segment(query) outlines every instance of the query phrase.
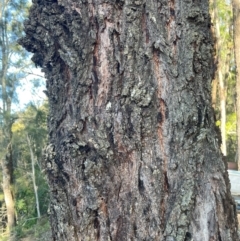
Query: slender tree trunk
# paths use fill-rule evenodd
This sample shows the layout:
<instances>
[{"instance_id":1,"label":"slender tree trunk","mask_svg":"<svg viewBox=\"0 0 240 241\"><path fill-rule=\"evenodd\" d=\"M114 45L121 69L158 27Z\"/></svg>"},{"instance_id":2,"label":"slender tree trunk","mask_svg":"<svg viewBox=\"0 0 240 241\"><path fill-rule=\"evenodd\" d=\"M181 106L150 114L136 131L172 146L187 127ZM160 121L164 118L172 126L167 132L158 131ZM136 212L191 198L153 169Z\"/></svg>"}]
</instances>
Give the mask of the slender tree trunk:
<instances>
[{"instance_id":1,"label":"slender tree trunk","mask_svg":"<svg viewBox=\"0 0 240 241\"><path fill-rule=\"evenodd\" d=\"M215 111L216 111L217 105L218 87L218 83L219 85L218 79L215 72L215 74L212 81L212 106ZM213 23L213 25L215 25L216 13L216 2L215 0L211 0L209 1L210 7L211 19ZM217 66L218 60L217 53L216 54L217 50L217 47L215 43L215 50L213 51L214 53L213 60L214 60L214 66L218 67ZM216 43L217 39L216 38L216 28L214 27L211 29L212 33L212 37Z\"/></svg>"},{"instance_id":2,"label":"slender tree trunk","mask_svg":"<svg viewBox=\"0 0 240 241\"><path fill-rule=\"evenodd\" d=\"M224 156L227 156L227 152L226 135L226 94L225 85L223 77L222 68L221 70L222 66L220 65L219 64L218 75L219 82L220 100L220 104L221 122L220 128L221 132L221 141L222 139L221 149Z\"/></svg>"},{"instance_id":3,"label":"slender tree trunk","mask_svg":"<svg viewBox=\"0 0 240 241\"><path fill-rule=\"evenodd\" d=\"M237 144L237 152L238 158L237 156L238 164L238 170L240 170L240 2L237 0L232 0L233 10L233 26L234 32L233 30L234 40L235 57L236 69L237 69L236 74L236 83L237 101L237 135L238 139Z\"/></svg>"},{"instance_id":4,"label":"slender tree trunk","mask_svg":"<svg viewBox=\"0 0 240 241\"><path fill-rule=\"evenodd\" d=\"M217 104L217 97L218 83L217 79L215 78L212 83L212 106L214 109L215 111Z\"/></svg>"},{"instance_id":5,"label":"slender tree trunk","mask_svg":"<svg viewBox=\"0 0 240 241\"><path fill-rule=\"evenodd\" d=\"M5 123L3 129L2 144L1 148L2 152L1 158L2 178L2 185L4 197L5 202L7 210L7 232L10 236L10 233L15 224L15 205L13 191L13 168L12 151L12 147L11 138L12 140L11 124L10 120L6 120L4 117L4 121Z\"/></svg>"},{"instance_id":6,"label":"slender tree trunk","mask_svg":"<svg viewBox=\"0 0 240 241\"><path fill-rule=\"evenodd\" d=\"M211 80L213 75L212 46L208 1L173 1L169 0L129 1L118 0L114 1L63 1L34 1L29 17L25 24L26 37L20 40L21 44L34 53L33 59L36 64L41 66L46 76L50 106L49 127L50 143L46 150L46 168L51 195L51 222L54 240L82 241L91 240L116 240L207 241L239 241L237 230L236 207L231 195L227 171L223 161L217 137L211 104Z\"/></svg>"},{"instance_id":7,"label":"slender tree trunk","mask_svg":"<svg viewBox=\"0 0 240 241\"><path fill-rule=\"evenodd\" d=\"M35 164L33 151L31 146L31 142L29 137L27 134L27 141L30 153L31 158L32 174L32 178L34 190L35 197L36 203L37 213L39 219L41 216L39 203L38 192L38 188L36 184L35 168Z\"/></svg>"},{"instance_id":8,"label":"slender tree trunk","mask_svg":"<svg viewBox=\"0 0 240 241\"><path fill-rule=\"evenodd\" d=\"M5 21L2 21L0 29L1 37L1 69L0 73L1 89L2 107L1 111L2 117L1 136L0 140L1 144L0 151L1 155L0 157L1 161L2 175L2 185L7 211L7 232L9 236L12 229L15 224L15 210L14 205L15 207L13 192L13 171L12 148L12 133L11 128L12 124L11 115L11 99L7 93L7 83L6 83L8 64L8 47L7 32L6 34L7 29L7 25ZM5 10L4 2L2 7L1 5L1 20L3 19L2 16Z\"/></svg>"},{"instance_id":9,"label":"slender tree trunk","mask_svg":"<svg viewBox=\"0 0 240 241\"><path fill-rule=\"evenodd\" d=\"M12 161L12 156L11 143L9 143L9 145L7 148L7 153L3 159L1 160L2 174L3 177L2 182L2 187L4 195L5 205L6 203L7 219L7 228L6 230L9 235L10 235L10 233L15 224L15 206L13 194L13 183L12 176L13 178Z\"/></svg>"}]
</instances>

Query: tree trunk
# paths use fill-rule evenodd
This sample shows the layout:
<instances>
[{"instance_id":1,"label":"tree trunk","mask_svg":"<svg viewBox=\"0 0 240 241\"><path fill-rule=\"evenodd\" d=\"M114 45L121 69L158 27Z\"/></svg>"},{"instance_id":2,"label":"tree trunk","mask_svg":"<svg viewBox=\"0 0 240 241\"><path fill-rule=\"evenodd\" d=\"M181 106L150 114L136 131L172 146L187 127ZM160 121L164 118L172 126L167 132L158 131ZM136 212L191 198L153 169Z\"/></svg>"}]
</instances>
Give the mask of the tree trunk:
<instances>
[{"instance_id":1,"label":"tree trunk","mask_svg":"<svg viewBox=\"0 0 240 241\"><path fill-rule=\"evenodd\" d=\"M222 157L215 127L211 102L211 81L213 73L212 42L207 0L199 1L160 1L156 0L142 1L117 0L113 1L41 1L35 0L25 24L26 37L20 40L21 44L30 51L34 52L33 61L42 68L46 76L50 106L49 127L50 143L46 150L46 167L51 195L51 223L53 234L53 240L83 241L90 240L116 240L207 241L211 240L234 241L239 240L237 232L236 207L230 193L229 179Z\"/></svg>"},{"instance_id":2,"label":"tree trunk","mask_svg":"<svg viewBox=\"0 0 240 241\"><path fill-rule=\"evenodd\" d=\"M221 149L224 156L227 156L227 152L226 135L226 93L224 80L222 71L222 67L219 63L218 75L219 83L220 100L220 104L221 122L220 128L221 132L221 142L222 140Z\"/></svg>"},{"instance_id":3,"label":"tree trunk","mask_svg":"<svg viewBox=\"0 0 240 241\"><path fill-rule=\"evenodd\" d=\"M12 179L13 175L12 162L12 152L10 144L9 145L7 148L7 153L5 157L1 160L2 174L3 177L2 182L2 186L4 197L5 202L6 206L7 220L7 225L6 230L8 235L10 235L10 233L15 224L15 206L13 194L13 183Z\"/></svg>"},{"instance_id":4,"label":"tree trunk","mask_svg":"<svg viewBox=\"0 0 240 241\"><path fill-rule=\"evenodd\" d=\"M240 170L240 51L239 53L240 47L240 4L238 0L232 0L233 10L233 26L234 32L233 30L234 40L234 48L236 68L236 84L237 100L237 104L236 102L237 108L237 135L238 139L237 144L237 152L238 158L237 156L238 164L238 170Z\"/></svg>"},{"instance_id":5,"label":"tree trunk","mask_svg":"<svg viewBox=\"0 0 240 241\"><path fill-rule=\"evenodd\" d=\"M213 13L215 28L215 32L214 32L216 39L217 60L217 77L219 84L219 89L220 109L220 119L221 125L220 123L221 137L221 143L222 141L221 148L222 152L224 156L227 156L227 152L226 133L226 92L224 76L225 76L225 72L224 70L226 69L223 63L226 62L223 60L225 60L222 53L222 41L220 31L219 19L218 14L218 10L217 1L215 0L213 2Z\"/></svg>"},{"instance_id":6,"label":"tree trunk","mask_svg":"<svg viewBox=\"0 0 240 241\"><path fill-rule=\"evenodd\" d=\"M0 151L0 156L2 176L2 186L4 197L5 202L7 210L7 228L6 226L7 235L9 235L12 229L15 224L15 206L13 192L13 171L12 148L12 131L11 129L13 121L11 117L11 101L12 103L11 95L9 95L7 91L9 86L7 86L7 71L9 67L9 51L7 29L7 23L4 19L5 10L7 3L3 1L0 7L1 12L0 15L1 26L0 27L1 53L0 81L1 89L1 105L0 112L1 116L1 120Z\"/></svg>"},{"instance_id":7,"label":"tree trunk","mask_svg":"<svg viewBox=\"0 0 240 241\"><path fill-rule=\"evenodd\" d=\"M3 130L2 128L4 134L1 138L1 160L2 182L2 186L7 212L7 225L6 230L8 235L10 235L10 233L15 224L15 205L13 191L13 169L12 150L12 146L11 139L12 141L11 123L9 119L5 117L4 120L5 126L4 124Z\"/></svg>"},{"instance_id":8,"label":"tree trunk","mask_svg":"<svg viewBox=\"0 0 240 241\"><path fill-rule=\"evenodd\" d=\"M38 192L38 188L36 184L35 168L35 164L33 151L31 145L31 141L28 135L27 136L27 141L30 153L31 160L32 172L32 178L34 190L36 204L37 214L39 219L41 216L39 203Z\"/></svg>"},{"instance_id":9,"label":"tree trunk","mask_svg":"<svg viewBox=\"0 0 240 241\"><path fill-rule=\"evenodd\" d=\"M213 26L211 30L212 32L212 37L215 42L215 48L213 51L213 52L217 51L216 40L217 42L216 31L216 26L215 28L216 22L215 23L216 17L216 1L214 0L209 0L209 4L211 20L212 20ZM213 77L212 84L212 99L211 97L212 102L212 106L214 110L215 111L216 111L217 105L218 90L219 86L218 87L219 82L216 73L215 74ZM213 57L214 65L215 66L217 67L218 59L218 57L216 53L215 53Z\"/></svg>"},{"instance_id":10,"label":"tree trunk","mask_svg":"<svg viewBox=\"0 0 240 241\"><path fill-rule=\"evenodd\" d=\"M212 84L212 106L214 110L216 109L217 101L217 97L218 83L217 79L215 79L217 78L213 79Z\"/></svg>"}]
</instances>

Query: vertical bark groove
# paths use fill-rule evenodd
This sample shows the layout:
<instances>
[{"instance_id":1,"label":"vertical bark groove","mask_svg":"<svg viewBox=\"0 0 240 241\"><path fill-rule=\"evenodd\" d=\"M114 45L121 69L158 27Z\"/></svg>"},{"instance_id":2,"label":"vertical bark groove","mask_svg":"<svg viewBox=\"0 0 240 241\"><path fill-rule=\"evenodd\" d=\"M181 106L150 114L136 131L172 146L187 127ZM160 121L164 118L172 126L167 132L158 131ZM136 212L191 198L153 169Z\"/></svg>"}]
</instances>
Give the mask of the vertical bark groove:
<instances>
[{"instance_id":1,"label":"vertical bark groove","mask_svg":"<svg viewBox=\"0 0 240 241\"><path fill-rule=\"evenodd\" d=\"M49 127L50 143L46 150L46 169L51 191L51 220L54 240L122 240L137 240L182 241L192 239L196 241L209 240L238 240L237 232L236 211L230 194L227 173L222 159L214 126L213 113L211 106L212 50L212 42L209 27L208 3L204 0L200 2L156 0L124 1L40 1L35 0L25 25L26 37L20 40L21 44L30 51L34 52L34 61L41 66L46 75L50 106Z\"/></svg>"}]
</instances>

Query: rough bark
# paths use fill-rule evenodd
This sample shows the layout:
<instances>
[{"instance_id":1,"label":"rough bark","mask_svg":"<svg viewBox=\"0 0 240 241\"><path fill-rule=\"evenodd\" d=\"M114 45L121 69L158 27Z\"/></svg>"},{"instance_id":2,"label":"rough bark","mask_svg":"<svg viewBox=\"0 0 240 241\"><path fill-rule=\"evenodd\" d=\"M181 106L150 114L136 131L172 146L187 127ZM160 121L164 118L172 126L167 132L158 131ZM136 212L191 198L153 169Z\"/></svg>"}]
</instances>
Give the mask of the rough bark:
<instances>
[{"instance_id":1,"label":"rough bark","mask_svg":"<svg viewBox=\"0 0 240 241\"><path fill-rule=\"evenodd\" d=\"M237 135L238 139L237 144L237 154L238 170L240 170L240 51L239 53L240 47L240 2L237 0L232 0L233 10L233 26L234 32L233 30L234 40L234 50L235 56L236 70L236 85L237 99L236 103L237 107Z\"/></svg>"},{"instance_id":2,"label":"rough bark","mask_svg":"<svg viewBox=\"0 0 240 241\"><path fill-rule=\"evenodd\" d=\"M42 68L47 79L47 86L50 105L49 128L50 143L46 150L46 168L51 194L51 222L54 240L102 240L152 240L181 241L238 240L235 203L231 197L228 177L225 165L222 160L211 104L212 54L212 43L207 0L197 1L164 0L134 1L122 0L42 1L34 0L29 17L25 24L26 37L19 41L29 51L34 52L33 61Z\"/></svg>"}]
</instances>

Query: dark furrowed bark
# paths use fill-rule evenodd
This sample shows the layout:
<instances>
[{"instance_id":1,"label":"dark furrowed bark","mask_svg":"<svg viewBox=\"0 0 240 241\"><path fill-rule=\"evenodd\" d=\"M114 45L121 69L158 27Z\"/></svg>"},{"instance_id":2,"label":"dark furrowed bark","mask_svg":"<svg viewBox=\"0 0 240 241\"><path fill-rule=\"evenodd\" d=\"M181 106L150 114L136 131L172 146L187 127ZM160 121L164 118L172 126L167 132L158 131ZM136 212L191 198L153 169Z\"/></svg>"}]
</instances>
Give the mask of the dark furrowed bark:
<instances>
[{"instance_id":1,"label":"dark furrowed bark","mask_svg":"<svg viewBox=\"0 0 240 241\"><path fill-rule=\"evenodd\" d=\"M210 93L212 73L212 41L210 33L210 22L207 1L196 2L188 1L64 1L35 1L31 9L29 18L25 23L26 37L19 41L29 51L34 52L33 61L45 71L50 105L49 127L50 143L46 151L46 169L51 192L51 222L54 240L165 240L170 241L199 240L238 240L237 232L236 209L230 194L227 173L220 153L218 137L214 124Z\"/></svg>"}]
</instances>

